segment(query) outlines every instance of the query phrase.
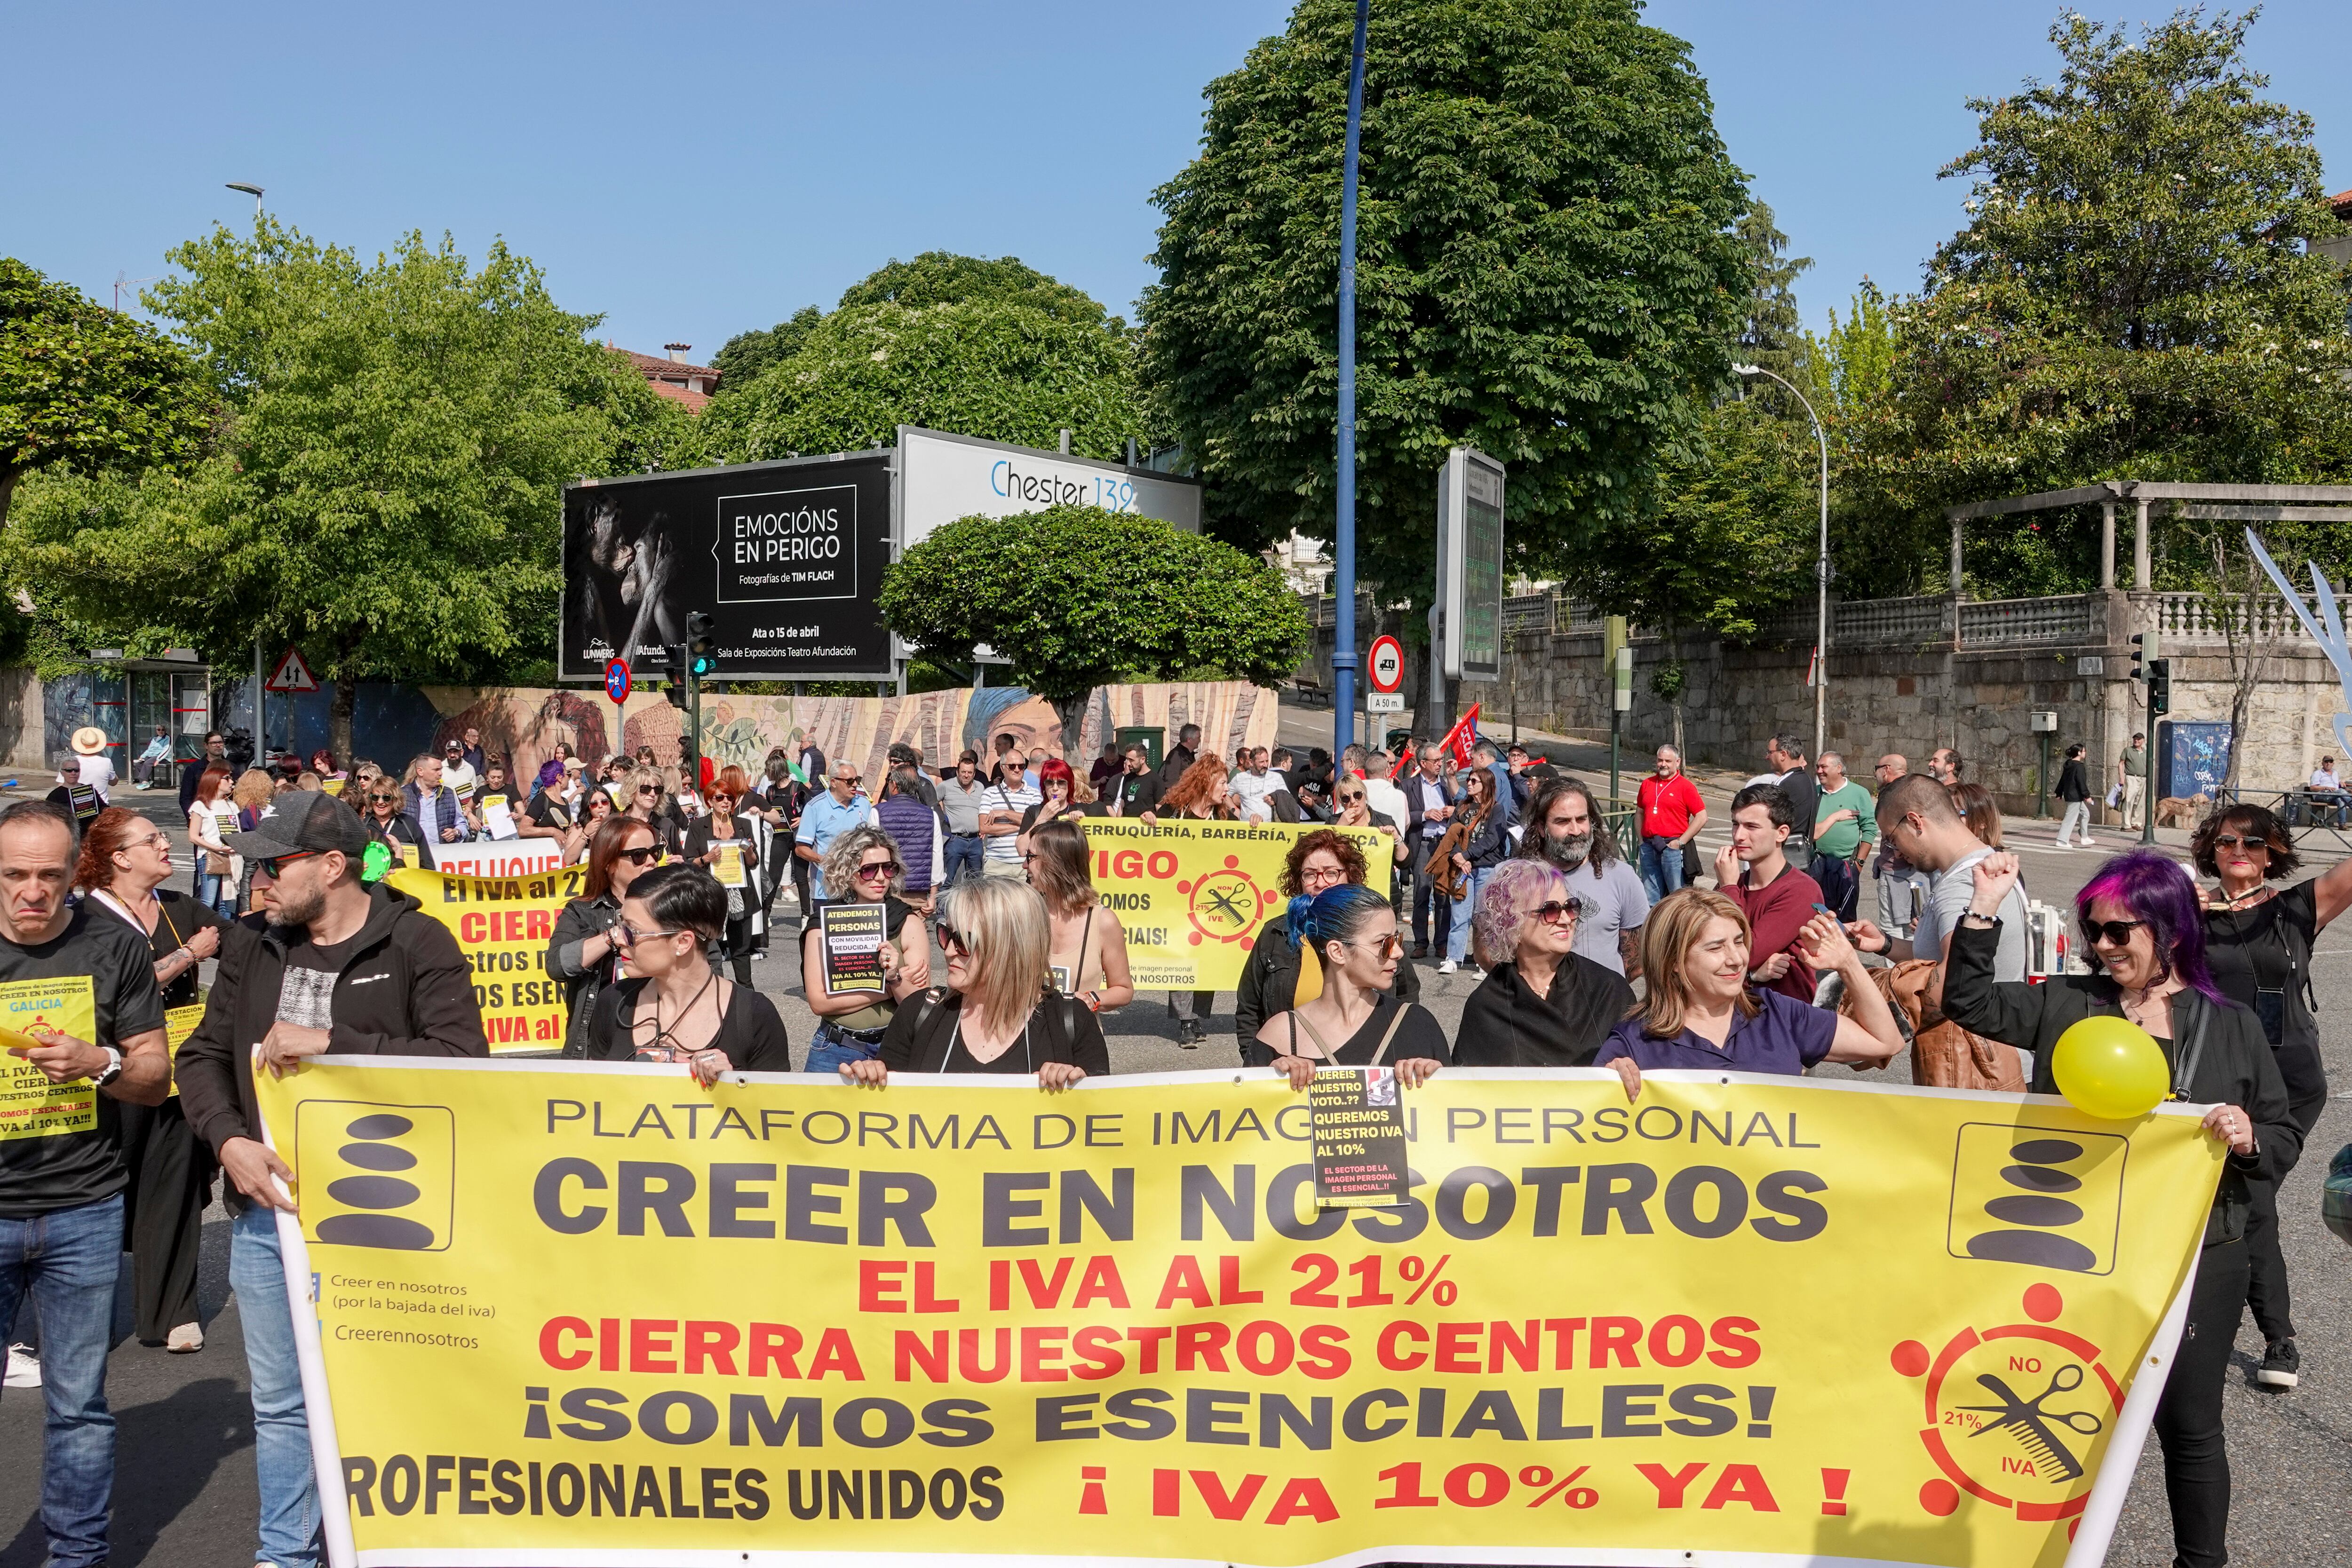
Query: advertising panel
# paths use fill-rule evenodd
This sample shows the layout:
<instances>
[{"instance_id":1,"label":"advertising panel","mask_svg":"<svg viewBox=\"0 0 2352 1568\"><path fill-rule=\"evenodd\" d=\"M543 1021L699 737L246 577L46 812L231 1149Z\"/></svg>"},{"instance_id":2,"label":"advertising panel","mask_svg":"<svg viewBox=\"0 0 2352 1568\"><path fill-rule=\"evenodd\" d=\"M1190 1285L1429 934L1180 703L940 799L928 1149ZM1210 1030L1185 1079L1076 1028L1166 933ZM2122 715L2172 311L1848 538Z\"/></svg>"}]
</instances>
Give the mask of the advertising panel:
<instances>
[{"instance_id":1,"label":"advertising panel","mask_svg":"<svg viewBox=\"0 0 2352 1568\"><path fill-rule=\"evenodd\" d=\"M1201 528L1202 487L1200 481L1088 458L1010 445L908 426L898 428L899 472L902 483L898 545L905 549L947 523L970 516L1005 517L1063 505L1094 506L1111 512L1160 518L1193 533Z\"/></svg>"},{"instance_id":2,"label":"advertising panel","mask_svg":"<svg viewBox=\"0 0 2352 1568\"><path fill-rule=\"evenodd\" d=\"M1443 610L1444 674L1453 678L1493 679L1501 674L1505 474L1500 464L1472 448L1454 447L1441 476L1439 494L1439 596Z\"/></svg>"}]
</instances>

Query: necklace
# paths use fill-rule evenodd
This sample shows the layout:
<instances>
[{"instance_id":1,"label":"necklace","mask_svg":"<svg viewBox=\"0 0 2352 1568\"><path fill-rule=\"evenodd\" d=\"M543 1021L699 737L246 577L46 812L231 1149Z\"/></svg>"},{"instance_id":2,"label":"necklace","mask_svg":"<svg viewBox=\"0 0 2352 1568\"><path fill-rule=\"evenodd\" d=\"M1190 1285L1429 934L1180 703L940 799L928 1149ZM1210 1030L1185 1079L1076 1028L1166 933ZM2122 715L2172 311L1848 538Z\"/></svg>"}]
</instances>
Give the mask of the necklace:
<instances>
[{"instance_id":1,"label":"necklace","mask_svg":"<svg viewBox=\"0 0 2352 1568\"><path fill-rule=\"evenodd\" d=\"M2271 894L2272 891L2267 884L2258 884L2246 892L2231 895L2223 889L2217 907L2227 912L2234 913L2264 900Z\"/></svg>"},{"instance_id":2,"label":"necklace","mask_svg":"<svg viewBox=\"0 0 2352 1568\"><path fill-rule=\"evenodd\" d=\"M713 971L668 1026L664 1026L661 1018L663 994L657 983L655 988L654 1022L656 1030L646 1049L663 1049L665 1040L669 1042L667 1049L684 1051L685 1047L672 1036L672 1030L680 1026L688 1019L704 994L717 982L718 975Z\"/></svg>"}]
</instances>

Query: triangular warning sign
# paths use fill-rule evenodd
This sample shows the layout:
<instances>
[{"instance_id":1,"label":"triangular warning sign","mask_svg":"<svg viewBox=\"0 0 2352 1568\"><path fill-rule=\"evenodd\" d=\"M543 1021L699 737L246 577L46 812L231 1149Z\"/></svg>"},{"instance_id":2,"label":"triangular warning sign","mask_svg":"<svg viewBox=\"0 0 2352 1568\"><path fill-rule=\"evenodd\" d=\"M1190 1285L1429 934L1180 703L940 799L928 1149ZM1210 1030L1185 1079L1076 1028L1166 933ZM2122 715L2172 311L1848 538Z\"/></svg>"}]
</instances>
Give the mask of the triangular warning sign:
<instances>
[{"instance_id":1,"label":"triangular warning sign","mask_svg":"<svg viewBox=\"0 0 2352 1568\"><path fill-rule=\"evenodd\" d=\"M319 682L297 648L289 646L265 683L266 690L275 693L308 693L319 690Z\"/></svg>"}]
</instances>

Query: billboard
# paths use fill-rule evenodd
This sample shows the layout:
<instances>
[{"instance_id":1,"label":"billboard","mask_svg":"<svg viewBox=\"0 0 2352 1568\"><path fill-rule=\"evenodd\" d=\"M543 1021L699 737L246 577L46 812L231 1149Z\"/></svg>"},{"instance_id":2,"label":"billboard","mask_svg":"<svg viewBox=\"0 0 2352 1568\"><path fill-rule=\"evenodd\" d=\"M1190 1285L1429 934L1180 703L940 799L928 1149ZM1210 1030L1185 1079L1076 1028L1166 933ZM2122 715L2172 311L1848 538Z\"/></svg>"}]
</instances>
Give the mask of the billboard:
<instances>
[{"instance_id":1,"label":"billboard","mask_svg":"<svg viewBox=\"0 0 2352 1568\"><path fill-rule=\"evenodd\" d=\"M1457 446L1450 451L1439 488L1439 601L1443 607L1444 674L1454 678L1493 679L1501 674L1502 652L1504 466L1474 449Z\"/></svg>"},{"instance_id":2,"label":"billboard","mask_svg":"<svg viewBox=\"0 0 2352 1568\"><path fill-rule=\"evenodd\" d=\"M715 618L719 679L887 679L892 674L890 642L873 604L891 553L891 453L878 451L583 482L565 488L562 540L565 601L559 637L559 680L601 682L608 660L623 656L641 674L658 668L664 645L685 643L688 613L704 610Z\"/></svg>"},{"instance_id":3,"label":"billboard","mask_svg":"<svg viewBox=\"0 0 2352 1568\"><path fill-rule=\"evenodd\" d=\"M1003 517L1041 510L1055 505L1095 506L1110 512L1159 518L1195 533L1201 528L1202 486L1201 481L1101 461L901 425L897 432L901 487L896 544L903 550L949 522L970 516Z\"/></svg>"}]
</instances>

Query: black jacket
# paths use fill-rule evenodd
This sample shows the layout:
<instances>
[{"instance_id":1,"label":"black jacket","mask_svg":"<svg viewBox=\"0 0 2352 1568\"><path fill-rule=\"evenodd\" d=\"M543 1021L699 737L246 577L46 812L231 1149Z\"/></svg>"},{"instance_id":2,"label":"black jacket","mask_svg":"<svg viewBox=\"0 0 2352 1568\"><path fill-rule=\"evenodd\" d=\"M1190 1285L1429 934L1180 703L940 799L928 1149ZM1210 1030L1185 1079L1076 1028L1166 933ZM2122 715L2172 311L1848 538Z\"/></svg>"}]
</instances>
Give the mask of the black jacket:
<instances>
[{"instance_id":1,"label":"black jacket","mask_svg":"<svg viewBox=\"0 0 2352 1568\"><path fill-rule=\"evenodd\" d=\"M581 952L587 939L608 931L620 921L620 904L609 890L595 899L572 899L557 916L545 959L546 971L565 982L568 1023L562 1055L570 1059L584 1056L593 1009L613 965L609 956L592 966L584 962Z\"/></svg>"},{"instance_id":2,"label":"black jacket","mask_svg":"<svg viewBox=\"0 0 2352 1568\"><path fill-rule=\"evenodd\" d=\"M1255 937L1236 988L1236 1033L1246 1058L1248 1047L1268 1019L1293 1009L1301 966L1297 944L1291 936L1286 913L1269 921ZM1420 993L1417 970L1409 958L1402 958L1391 993L1403 1002L1417 1002Z\"/></svg>"},{"instance_id":3,"label":"black jacket","mask_svg":"<svg viewBox=\"0 0 2352 1568\"><path fill-rule=\"evenodd\" d=\"M1156 809L1164 792L1160 776L1151 772L1131 775L1123 772L1105 783L1100 803L1108 815L1114 797L1118 802L1118 815L1125 819L1134 819Z\"/></svg>"},{"instance_id":4,"label":"black jacket","mask_svg":"<svg viewBox=\"0 0 2352 1568\"><path fill-rule=\"evenodd\" d=\"M1539 997L1518 977L1513 960L1496 965L1466 1002L1454 1048L1454 1065L1486 1067L1589 1067L1616 1025L1625 1018L1636 998L1631 986L1620 974L1572 952L1561 961L1548 996Z\"/></svg>"},{"instance_id":5,"label":"black jacket","mask_svg":"<svg viewBox=\"0 0 2352 1568\"><path fill-rule=\"evenodd\" d=\"M1192 764L1198 759L1197 753L1179 746L1171 749L1161 766L1158 777L1162 794L1174 788Z\"/></svg>"},{"instance_id":6,"label":"black jacket","mask_svg":"<svg viewBox=\"0 0 2352 1568\"><path fill-rule=\"evenodd\" d=\"M2179 1085L2191 1103L2238 1104L2253 1121L2257 1147L2252 1156L2226 1155L2205 1238L2205 1245L2238 1240L2244 1235L2252 1181L2274 1184L2292 1169L2301 1152L2303 1134L2289 1113L2286 1091L2255 1013L2231 1002L2216 1003L2192 988L2172 997L2173 1043L2159 1042L2177 1076L2180 1051L2203 1030L2203 1044L2191 1082ZM1951 935L1943 997L1943 1014L1965 1030L2034 1052L2033 1093L2058 1093L2052 1070L2056 1041L2068 1027L2092 1015L2122 1016L2117 986L2104 974L2052 977L2038 984L1991 980L2000 932L1962 924Z\"/></svg>"},{"instance_id":7,"label":"black jacket","mask_svg":"<svg viewBox=\"0 0 2352 1568\"><path fill-rule=\"evenodd\" d=\"M2081 758L2066 760L2063 765L2055 793L2060 800L2070 803L2086 800L2091 798L2092 792L2087 778L2085 766Z\"/></svg>"},{"instance_id":8,"label":"black jacket","mask_svg":"<svg viewBox=\"0 0 2352 1568\"><path fill-rule=\"evenodd\" d=\"M488 1057L488 1046L469 964L449 928L422 912L418 901L379 883L370 887L371 908L333 988L331 1053L400 1056ZM288 948L302 933L267 926L260 934L227 932L204 1019L177 1053L175 1073L187 1121L215 1153L232 1137L259 1137L262 1123L253 1088L251 1051L275 1024ZM247 1201L232 1188L225 1195L231 1207L241 1212Z\"/></svg>"}]
</instances>

